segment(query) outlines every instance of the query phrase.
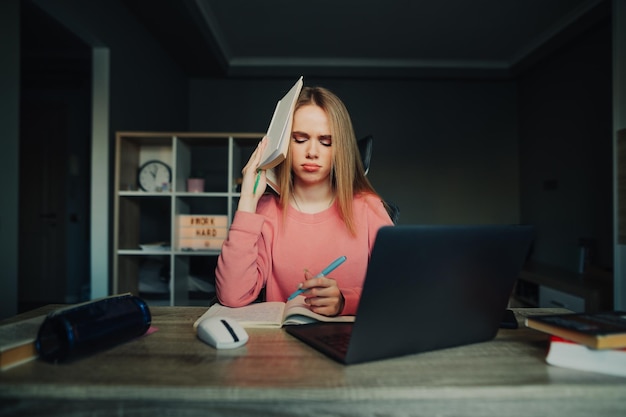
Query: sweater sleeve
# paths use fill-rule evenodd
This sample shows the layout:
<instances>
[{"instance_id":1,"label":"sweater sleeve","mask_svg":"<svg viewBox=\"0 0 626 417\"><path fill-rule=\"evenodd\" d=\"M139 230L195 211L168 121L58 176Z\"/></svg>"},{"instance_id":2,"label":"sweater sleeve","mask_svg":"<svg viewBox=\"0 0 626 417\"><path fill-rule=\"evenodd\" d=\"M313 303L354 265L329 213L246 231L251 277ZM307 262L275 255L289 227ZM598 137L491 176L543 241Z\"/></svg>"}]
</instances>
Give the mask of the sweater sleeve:
<instances>
[{"instance_id":1,"label":"sweater sleeve","mask_svg":"<svg viewBox=\"0 0 626 417\"><path fill-rule=\"evenodd\" d=\"M216 266L216 291L219 302L225 306L236 307L244 306L256 300L265 283L271 264L271 253L270 244L272 231L264 216L260 214L236 211L227 238L224 243Z\"/></svg>"},{"instance_id":2,"label":"sweater sleeve","mask_svg":"<svg viewBox=\"0 0 626 417\"><path fill-rule=\"evenodd\" d=\"M375 240L376 235L379 229L384 226L391 226L393 223L386 210L382 201L378 198L374 196L366 196L365 203L364 218L366 222L368 245L368 260L370 259ZM353 288L340 288L344 297L345 303L341 315L356 315L362 291L362 287L355 287Z\"/></svg>"},{"instance_id":3,"label":"sweater sleeve","mask_svg":"<svg viewBox=\"0 0 626 417\"><path fill-rule=\"evenodd\" d=\"M360 298L362 292L362 288L340 288L345 300L344 307L340 315L356 315L357 310Z\"/></svg>"}]
</instances>

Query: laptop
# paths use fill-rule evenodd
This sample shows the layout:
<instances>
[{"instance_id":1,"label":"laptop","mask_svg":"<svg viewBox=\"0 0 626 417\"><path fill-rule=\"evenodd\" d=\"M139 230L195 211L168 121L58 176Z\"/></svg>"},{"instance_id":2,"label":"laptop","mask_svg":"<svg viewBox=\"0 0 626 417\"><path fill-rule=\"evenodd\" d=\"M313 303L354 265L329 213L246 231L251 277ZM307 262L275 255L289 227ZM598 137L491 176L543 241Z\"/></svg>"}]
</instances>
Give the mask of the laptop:
<instances>
[{"instance_id":1,"label":"laptop","mask_svg":"<svg viewBox=\"0 0 626 417\"><path fill-rule=\"evenodd\" d=\"M340 363L354 364L491 340L497 333L516 279L526 259L534 234L532 226L501 225L445 226L398 225L382 227L377 234L354 323L318 323L285 327L287 332Z\"/></svg>"}]
</instances>

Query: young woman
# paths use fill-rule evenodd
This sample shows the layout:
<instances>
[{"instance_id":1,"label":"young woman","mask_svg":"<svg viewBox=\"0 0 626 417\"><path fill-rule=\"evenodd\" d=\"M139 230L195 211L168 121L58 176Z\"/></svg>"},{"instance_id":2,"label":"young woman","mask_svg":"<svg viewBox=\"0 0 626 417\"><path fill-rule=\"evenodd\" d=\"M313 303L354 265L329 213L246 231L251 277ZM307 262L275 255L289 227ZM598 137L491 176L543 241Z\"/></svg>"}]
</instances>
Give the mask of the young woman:
<instances>
[{"instance_id":1,"label":"young woman","mask_svg":"<svg viewBox=\"0 0 626 417\"><path fill-rule=\"evenodd\" d=\"M339 98L324 88L304 87L294 110L291 140L286 160L277 168L276 173L280 183L280 197L273 194L264 194L266 187L265 174L262 170L255 193L254 186L261 155L266 146L266 137L261 141L244 168L240 200L227 239L224 243L216 269L216 285L218 300L224 305L235 307L243 306L255 301L264 287L266 301L286 301L290 294L299 288L304 290L305 301L314 312L329 316L355 314L358 304L369 259L378 228L392 223L384 204L365 176L349 114ZM346 256L347 260L329 275L321 278L313 278L339 256Z\"/></svg>"}]
</instances>

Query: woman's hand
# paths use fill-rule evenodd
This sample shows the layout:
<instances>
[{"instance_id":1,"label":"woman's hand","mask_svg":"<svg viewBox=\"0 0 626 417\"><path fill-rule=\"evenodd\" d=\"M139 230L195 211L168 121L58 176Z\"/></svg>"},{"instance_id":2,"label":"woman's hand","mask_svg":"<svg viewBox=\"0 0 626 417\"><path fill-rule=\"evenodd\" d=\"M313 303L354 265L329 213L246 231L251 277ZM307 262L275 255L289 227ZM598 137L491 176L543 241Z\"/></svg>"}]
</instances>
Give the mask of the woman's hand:
<instances>
[{"instance_id":1,"label":"woman's hand","mask_svg":"<svg viewBox=\"0 0 626 417\"><path fill-rule=\"evenodd\" d=\"M305 270L305 281L301 284L300 288L304 290L305 301L313 312L327 316L336 316L342 313L345 304L345 300L335 280L328 277L315 278L308 270Z\"/></svg>"},{"instance_id":2,"label":"woman's hand","mask_svg":"<svg viewBox=\"0 0 626 417\"><path fill-rule=\"evenodd\" d=\"M267 145L267 137L264 137L260 142L248 161L242 170L243 178L239 202L238 205L238 210L252 212L256 212L256 207L259 200L264 193L267 185L265 171L258 171L262 155Z\"/></svg>"}]
</instances>

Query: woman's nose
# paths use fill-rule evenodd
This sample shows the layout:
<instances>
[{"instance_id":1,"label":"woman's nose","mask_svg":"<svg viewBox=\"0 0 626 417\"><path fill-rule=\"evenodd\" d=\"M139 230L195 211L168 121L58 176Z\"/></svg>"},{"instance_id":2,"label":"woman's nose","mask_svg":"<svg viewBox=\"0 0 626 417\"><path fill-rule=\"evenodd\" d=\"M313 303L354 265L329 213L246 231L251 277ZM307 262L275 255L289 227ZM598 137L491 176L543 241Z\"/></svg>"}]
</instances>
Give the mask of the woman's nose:
<instances>
[{"instance_id":1,"label":"woman's nose","mask_svg":"<svg viewBox=\"0 0 626 417\"><path fill-rule=\"evenodd\" d=\"M307 157L310 158L317 158L318 154L318 145L317 145L315 140L311 139L312 140L307 141L308 146L307 151Z\"/></svg>"}]
</instances>

